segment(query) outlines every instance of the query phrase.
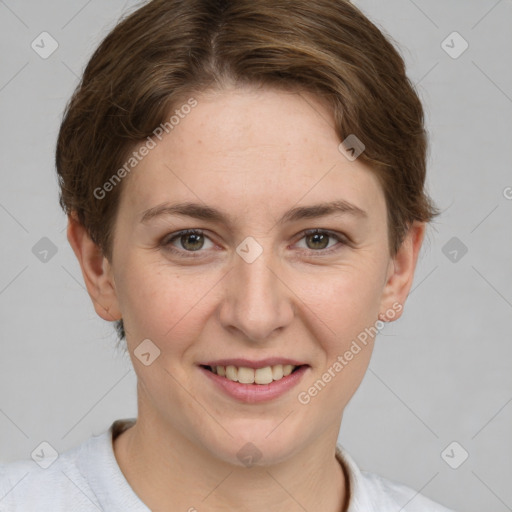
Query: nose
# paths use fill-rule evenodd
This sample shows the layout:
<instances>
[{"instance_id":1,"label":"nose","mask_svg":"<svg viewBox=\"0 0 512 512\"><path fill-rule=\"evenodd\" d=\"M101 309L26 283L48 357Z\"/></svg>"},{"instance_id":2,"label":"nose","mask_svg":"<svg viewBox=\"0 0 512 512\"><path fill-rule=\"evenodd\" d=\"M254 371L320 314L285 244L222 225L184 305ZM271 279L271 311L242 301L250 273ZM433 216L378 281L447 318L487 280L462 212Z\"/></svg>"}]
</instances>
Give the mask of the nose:
<instances>
[{"instance_id":1,"label":"nose","mask_svg":"<svg viewBox=\"0 0 512 512\"><path fill-rule=\"evenodd\" d=\"M264 250L262 254L254 261L250 263L236 255L233 270L226 275L225 294L220 309L220 320L224 328L233 331L238 331L247 340L254 343L264 342L279 332L283 331L291 322L295 313L293 301L293 293L277 257L269 250Z\"/></svg>"}]
</instances>

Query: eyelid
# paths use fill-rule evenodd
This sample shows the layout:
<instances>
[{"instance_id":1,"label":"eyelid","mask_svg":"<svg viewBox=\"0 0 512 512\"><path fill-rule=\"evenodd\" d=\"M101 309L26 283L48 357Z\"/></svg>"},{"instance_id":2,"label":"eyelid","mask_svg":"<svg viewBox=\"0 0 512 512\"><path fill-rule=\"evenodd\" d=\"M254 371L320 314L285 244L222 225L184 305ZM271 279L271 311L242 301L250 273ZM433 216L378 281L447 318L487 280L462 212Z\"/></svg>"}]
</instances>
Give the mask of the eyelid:
<instances>
[{"instance_id":1,"label":"eyelid","mask_svg":"<svg viewBox=\"0 0 512 512\"><path fill-rule=\"evenodd\" d=\"M307 253L308 256L313 258L318 257L318 258L327 257L334 253L339 251L344 247L350 245L351 241L345 234L327 229L319 228L312 228L301 231L297 236L295 244L307 236L318 233L327 235L331 238L337 240L337 243L330 247L325 249L316 250L310 249L297 249L301 254Z\"/></svg>"},{"instance_id":2,"label":"eyelid","mask_svg":"<svg viewBox=\"0 0 512 512\"><path fill-rule=\"evenodd\" d=\"M350 244L350 239L345 234L322 228L309 228L298 233L294 244L306 237L306 236L318 233L325 234L332 238L336 239L338 243L329 248L317 250L307 249L298 249L302 253L306 252L315 257L320 257L339 250L343 247ZM206 235L206 230L193 228L178 231L164 237L159 245L163 246L167 250L172 253L185 257L190 257L194 258L201 257L201 253L206 252L202 250L194 251L187 251L182 249L178 249L172 246L171 243L182 236L188 234L195 234L204 236L214 243L208 235Z\"/></svg>"},{"instance_id":3,"label":"eyelid","mask_svg":"<svg viewBox=\"0 0 512 512\"><path fill-rule=\"evenodd\" d=\"M210 237L205 234L205 230L193 228L178 231L164 237L159 245L163 247L166 250L172 253L180 256L196 258L196 257L200 257L200 253L204 252L203 250L193 251L187 251L182 249L178 249L171 245L172 242L178 239L182 236L189 234L194 234L201 235L208 239L213 243Z\"/></svg>"}]
</instances>

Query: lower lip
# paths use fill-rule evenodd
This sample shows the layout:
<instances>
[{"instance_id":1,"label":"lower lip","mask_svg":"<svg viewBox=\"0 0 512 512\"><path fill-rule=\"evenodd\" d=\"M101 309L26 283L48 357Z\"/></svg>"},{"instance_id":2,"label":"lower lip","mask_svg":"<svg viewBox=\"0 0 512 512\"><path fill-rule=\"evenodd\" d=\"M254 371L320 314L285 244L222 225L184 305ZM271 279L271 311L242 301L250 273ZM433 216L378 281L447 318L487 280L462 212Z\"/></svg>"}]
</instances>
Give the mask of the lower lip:
<instances>
[{"instance_id":1,"label":"lower lip","mask_svg":"<svg viewBox=\"0 0 512 512\"><path fill-rule=\"evenodd\" d=\"M289 375L269 384L245 384L232 381L224 377L218 375L202 367L198 367L218 388L231 397L242 402L249 403L256 403L268 401L279 397L298 384L304 374L310 367L305 365Z\"/></svg>"}]
</instances>

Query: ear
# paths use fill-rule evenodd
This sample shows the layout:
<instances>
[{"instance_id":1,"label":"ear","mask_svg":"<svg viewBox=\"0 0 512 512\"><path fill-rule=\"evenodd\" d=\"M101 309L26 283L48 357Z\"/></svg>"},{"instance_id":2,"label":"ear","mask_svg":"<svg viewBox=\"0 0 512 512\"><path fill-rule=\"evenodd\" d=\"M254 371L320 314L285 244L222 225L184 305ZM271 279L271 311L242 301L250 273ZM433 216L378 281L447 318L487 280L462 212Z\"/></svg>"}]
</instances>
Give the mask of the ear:
<instances>
[{"instance_id":1,"label":"ear","mask_svg":"<svg viewBox=\"0 0 512 512\"><path fill-rule=\"evenodd\" d=\"M382 294L379 318L384 321L392 321L397 319L402 315L403 308L414 279L414 274L419 254L425 234L426 226L425 222L414 221L411 225L397 253L392 259L388 268L387 280ZM388 316L385 312L389 312Z\"/></svg>"},{"instance_id":2,"label":"ear","mask_svg":"<svg viewBox=\"0 0 512 512\"><path fill-rule=\"evenodd\" d=\"M88 292L92 300L96 313L105 320L110 321L115 321L121 319L121 314L119 309L111 265L101 250L91 239L87 231L84 227L78 220L74 213L68 216L67 238L80 264L85 284Z\"/></svg>"}]
</instances>

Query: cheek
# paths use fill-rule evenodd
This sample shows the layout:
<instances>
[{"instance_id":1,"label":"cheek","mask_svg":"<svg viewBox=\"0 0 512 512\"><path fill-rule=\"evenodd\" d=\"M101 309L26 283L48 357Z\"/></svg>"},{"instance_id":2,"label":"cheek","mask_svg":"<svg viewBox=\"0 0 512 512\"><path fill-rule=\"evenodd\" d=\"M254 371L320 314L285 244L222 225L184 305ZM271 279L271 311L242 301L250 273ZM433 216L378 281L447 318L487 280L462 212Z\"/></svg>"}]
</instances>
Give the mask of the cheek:
<instances>
[{"instance_id":1,"label":"cheek","mask_svg":"<svg viewBox=\"0 0 512 512\"><path fill-rule=\"evenodd\" d=\"M206 272L192 274L188 271L171 269L169 265L145 261L130 265L130 272L124 272L120 281L123 285L118 288L118 296L127 332L131 334L134 343L145 338L153 339L158 345L165 344L174 351L182 350L188 341L201 331L201 318L204 313L204 308L208 301L208 294L214 291L215 284L218 279ZM172 339L172 344L168 343Z\"/></svg>"},{"instance_id":2,"label":"cheek","mask_svg":"<svg viewBox=\"0 0 512 512\"><path fill-rule=\"evenodd\" d=\"M375 323L378 317L381 295L383 287L384 271L382 264L361 258L360 263L342 265L333 268L328 271L323 270L315 273L302 274L301 279L297 281L294 291L326 327L335 346L337 346L349 337L355 336L364 328Z\"/></svg>"},{"instance_id":3,"label":"cheek","mask_svg":"<svg viewBox=\"0 0 512 512\"><path fill-rule=\"evenodd\" d=\"M376 266L370 266L345 268L326 279L320 279L315 286L312 282L305 282L302 293L311 313L312 323L316 328L314 335L318 343L317 371L302 387L297 398L302 407L311 407L310 411L322 416L325 425L336 421L358 388L367 370L373 349L373 343L378 332L376 328L378 318L381 288L381 274Z\"/></svg>"}]
</instances>

